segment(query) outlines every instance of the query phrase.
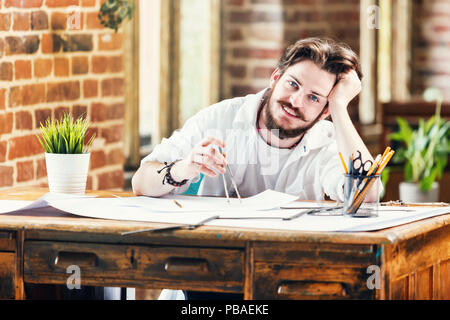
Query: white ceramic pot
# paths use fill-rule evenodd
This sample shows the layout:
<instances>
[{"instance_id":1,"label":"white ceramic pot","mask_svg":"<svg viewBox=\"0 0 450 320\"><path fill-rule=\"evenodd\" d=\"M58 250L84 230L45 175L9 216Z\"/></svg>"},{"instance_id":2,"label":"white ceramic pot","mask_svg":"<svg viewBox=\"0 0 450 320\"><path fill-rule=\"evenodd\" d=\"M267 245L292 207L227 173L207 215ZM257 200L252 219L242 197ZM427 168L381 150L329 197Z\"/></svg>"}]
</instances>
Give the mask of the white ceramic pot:
<instances>
[{"instance_id":1,"label":"white ceramic pot","mask_svg":"<svg viewBox=\"0 0 450 320\"><path fill-rule=\"evenodd\" d=\"M439 182L433 182L431 190L425 192L419 189L419 185L415 183L405 182L401 182L399 186L399 196L401 200L409 202L438 202L439 196Z\"/></svg>"},{"instance_id":2,"label":"white ceramic pot","mask_svg":"<svg viewBox=\"0 0 450 320\"><path fill-rule=\"evenodd\" d=\"M51 193L83 194L85 193L87 179L89 167L90 153L80 154L61 154L45 153L46 164L49 188Z\"/></svg>"}]
</instances>

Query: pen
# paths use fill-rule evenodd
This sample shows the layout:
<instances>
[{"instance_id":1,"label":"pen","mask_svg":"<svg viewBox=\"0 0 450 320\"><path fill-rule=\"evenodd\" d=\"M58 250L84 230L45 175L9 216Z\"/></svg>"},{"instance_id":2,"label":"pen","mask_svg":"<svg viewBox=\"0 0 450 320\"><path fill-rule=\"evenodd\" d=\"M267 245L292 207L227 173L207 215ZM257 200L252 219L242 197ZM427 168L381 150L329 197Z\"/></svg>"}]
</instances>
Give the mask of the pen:
<instances>
[{"instance_id":1,"label":"pen","mask_svg":"<svg viewBox=\"0 0 450 320\"><path fill-rule=\"evenodd\" d=\"M295 209L327 209L332 207L330 206L319 207L311 206L305 206L291 207L287 207L281 206L280 209L286 209L284 210Z\"/></svg>"},{"instance_id":2,"label":"pen","mask_svg":"<svg viewBox=\"0 0 450 320\"><path fill-rule=\"evenodd\" d=\"M341 206L336 206L334 207L329 207L324 209L322 208L317 208L309 210L301 211L296 214L293 215L288 217L282 218L282 220L292 220L306 214L312 214L320 212L332 211L335 210L344 208Z\"/></svg>"},{"instance_id":3,"label":"pen","mask_svg":"<svg viewBox=\"0 0 450 320\"><path fill-rule=\"evenodd\" d=\"M126 235L139 233L144 232L158 232L163 231L176 230L184 228L187 228L188 230L192 230L212 220L218 219L220 217L217 215L206 218L195 224L186 225L186 224L177 225L165 227L156 228L152 228L146 229L127 232L121 233L121 235Z\"/></svg>"},{"instance_id":4,"label":"pen","mask_svg":"<svg viewBox=\"0 0 450 320\"><path fill-rule=\"evenodd\" d=\"M173 201L178 207L182 208L182 206L179 202L174 199Z\"/></svg>"},{"instance_id":5,"label":"pen","mask_svg":"<svg viewBox=\"0 0 450 320\"><path fill-rule=\"evenodd\" d=\"M188 225L187 229L192 230L208 222L219 218L220 216L218 215L216 215L205 219L201 221L196 224Z\"/></svg>"},{"instance_id":6,"label":"pen","mask_svg":"<svg viewBox=\"0 0 450 320\"><path fill-rule=\"evenodd\" d=\"M291 216L282 218L282 220L292 220L299 217L304 215L310 212L317 210L318 209L310 209L312 210L307 210L301 211Z\"/></svg>"}]
</instances>

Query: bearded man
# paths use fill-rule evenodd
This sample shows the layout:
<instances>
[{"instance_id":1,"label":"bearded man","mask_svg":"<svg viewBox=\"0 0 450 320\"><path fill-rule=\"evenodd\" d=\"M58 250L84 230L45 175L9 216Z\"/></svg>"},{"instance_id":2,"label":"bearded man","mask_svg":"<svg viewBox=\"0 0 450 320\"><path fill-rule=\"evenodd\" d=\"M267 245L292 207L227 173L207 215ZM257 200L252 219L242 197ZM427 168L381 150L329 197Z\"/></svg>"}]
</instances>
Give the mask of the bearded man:
<instances>
[{"instance_id":1,"label":"bearded man","mask_svg":"<svg viewBox=\"0 0 450 320\"><path fill-rule=\"evenodd\" d=\"M356 130L347 111L347 105L360 93L362 76L357 55L347 46L329 39L307 38L296 42L285 50L270 78L270 86L259 93L222 101L202 110L187 121L181 130L175 131L169 139L164 139L142 162L132 181L134 194L157 197L170 193L184 193L191 182L198 182L201 172L204 176L197 195L210 196L225 196L224 185L218 175L225 174L227 164L233 174L241 197L248 197L270 189L291 194L307 200L321 200L326 198L343 201L344 172L339 153L346 159L360 150L364 161L373 159ZM373 188L364 201L371 201L378 197L377 188ZM227 181L230 187L229 194L234 192L231 182ZM218 146L224 149L226 156L218 151ZM324 120L331 115L332 121Z\"/></svg>"}]
</instances>

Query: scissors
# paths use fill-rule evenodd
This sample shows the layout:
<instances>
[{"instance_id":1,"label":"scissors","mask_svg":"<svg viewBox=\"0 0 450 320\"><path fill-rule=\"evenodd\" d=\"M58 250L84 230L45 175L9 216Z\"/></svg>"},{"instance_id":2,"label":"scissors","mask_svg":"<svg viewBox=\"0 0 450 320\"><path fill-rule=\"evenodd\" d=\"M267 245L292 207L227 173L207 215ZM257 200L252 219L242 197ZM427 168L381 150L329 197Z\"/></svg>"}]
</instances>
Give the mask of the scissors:
<instances>
[{"instance_id":1,"label":"scissors","mask_svg":"<svg viewBox=\"0 0 450 320\"><path fill-rule=\"evenodd\" d=\"M241 198L232 172L230 167L229 167L227 163L226 168L228 170L226 170L229 175L237 196L238 196L240 202L242 203L242 199ZM227 199L227 202L230 203L228 190L226 181L225 176L226 175L222 174L222 177L226 195ZM221 147L219 147L219 150L221 154L225 155Z\"/></svg>"},{"instance_id":2,"label":"scissors","mask_svg":"<svg viewBox=\"0 0 450 320\"><path fill-rule=\"evenodd\" d=\"M369 171L373 165L373 162L370 160L363 162L362 157L361 151L357 151L358 155L358 157L354 158L352 162L352 173L353 175L357 175L366 176Z\"/></svg>"}]
</instances>

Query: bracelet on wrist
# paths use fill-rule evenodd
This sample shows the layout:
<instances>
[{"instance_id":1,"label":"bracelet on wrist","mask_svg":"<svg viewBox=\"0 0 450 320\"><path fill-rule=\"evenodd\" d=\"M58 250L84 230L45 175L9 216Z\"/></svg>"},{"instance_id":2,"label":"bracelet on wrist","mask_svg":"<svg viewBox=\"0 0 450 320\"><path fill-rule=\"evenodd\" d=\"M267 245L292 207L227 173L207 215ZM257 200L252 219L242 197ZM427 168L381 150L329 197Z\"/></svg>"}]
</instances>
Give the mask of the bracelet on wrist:
<instances>
[{"instance_id":1,"label":"bracelet on wrist","mask_svg":"<svg viewBox=\"0 0 450 320\"><path fill-rule=\"evenodd\" d=\"M172 167L175 163L179 161L180 160L176 160L170 163L166 162L164 162L164 164L165 165L162 169L158 170L157 171L159 175L165 168L166 170L166 172L163 178L162 182L163 186L167 181L167 184L177 187L180 187L187 183L188 179L185 179L180 182L175 181L172 176L170 171Z\"/></svg>"}]
</instances>

